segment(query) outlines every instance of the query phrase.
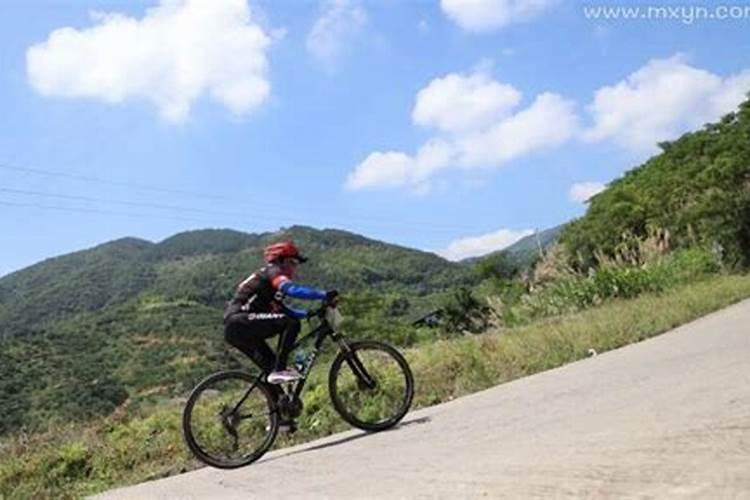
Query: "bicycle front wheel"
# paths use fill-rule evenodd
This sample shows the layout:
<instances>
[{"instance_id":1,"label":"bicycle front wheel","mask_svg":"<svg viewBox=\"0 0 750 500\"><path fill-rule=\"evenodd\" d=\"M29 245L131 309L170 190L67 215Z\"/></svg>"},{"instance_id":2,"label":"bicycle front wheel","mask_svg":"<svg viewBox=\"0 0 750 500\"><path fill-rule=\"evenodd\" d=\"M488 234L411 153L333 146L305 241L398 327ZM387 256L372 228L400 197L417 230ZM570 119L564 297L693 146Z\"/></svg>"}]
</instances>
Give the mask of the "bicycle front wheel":
<instances>
[{"instance_id":1,"label":"bicycle front wheel","mask_svg":"<svg viewBox=\"0 0 750 500\"><path fill-rule=\"evenodd\" d=\"M380 431L394 426L404 417L410 408L414 393L414 382L412 372L405 358L394 348L387 344L375 341L362 341L350 343L348 350L342 350L334 360L329 375L329 390L333 405L336 410L346 422L358 428L369 431Z\"/></svg>"},{"instance_id":2,"label":"bicycle front wheel","mask_svg":"<svg viewBox=\"0 0 750 500\"><path fill-rule=\"evenodd\" d=\"M211 466L228 469L248 465L261 457L272 445L278 430L278 418L273 397L267 386L249 373L238 371L224 371L212 375L200 382L190 394L183 413L183 432L187 445L198 459Z\"/></svg>"}]
</instances>

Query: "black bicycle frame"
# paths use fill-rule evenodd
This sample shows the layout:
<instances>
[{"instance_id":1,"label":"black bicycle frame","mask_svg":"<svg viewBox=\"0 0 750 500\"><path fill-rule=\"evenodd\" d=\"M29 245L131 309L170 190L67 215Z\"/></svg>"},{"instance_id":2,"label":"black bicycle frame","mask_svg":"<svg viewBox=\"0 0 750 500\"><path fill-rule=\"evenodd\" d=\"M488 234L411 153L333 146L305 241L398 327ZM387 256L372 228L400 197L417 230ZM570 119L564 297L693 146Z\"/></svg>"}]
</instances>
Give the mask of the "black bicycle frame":
<instances>
[{"instance_id":1,"label":"black bicycle frame","mask_svg":"<svg viewBox=\"0 0 750 500\"><path fill-rule=\"evenodd\" d=\"M292 401L298 400L304 388L307 378L315 363L318 355L326 338L330 336L334 340L339 342L341 349L348 355L351 351L341 335L332 329L327 321L323 320L316 328L303 337L297 340L290 350L293 351L306 342L311 337L315 337L314 349L310 354L308 361L301 378L288 393L283 389L287 395L292 396ZM345 357L347 363L350 367L355 375L359 378L360 382L370 389L374 388L376 384L356 355Z\"/></svg>"},{"instance_id":2,"label":"black bicycle frame","mask_svg":"<svg viewBox=\"0 0 750 500\"><path fill-rule=\"evenodd\" d=\"M296 341L290 349L291 353L312 337L315 337L314 348L309 357L301 379L297 381L292 390L288 390L281 386L281 391L287 396L291 396L291 401L299 400L301 394L306 382L307 378L315 363L324 341L328 336L337 341L343 341L343 336L332 329L326 320L322 320L320 324L307 334ZM371 389L375 387L376 383L371 377L362 363L356 356L347 356L346 361L352 370L364 385ZM257 383L263 383L266 373L260 373L237 406L238 408ZM349 348L346 342L340 342L341 349L348 353Z\"/></svg>"}]
</instances>

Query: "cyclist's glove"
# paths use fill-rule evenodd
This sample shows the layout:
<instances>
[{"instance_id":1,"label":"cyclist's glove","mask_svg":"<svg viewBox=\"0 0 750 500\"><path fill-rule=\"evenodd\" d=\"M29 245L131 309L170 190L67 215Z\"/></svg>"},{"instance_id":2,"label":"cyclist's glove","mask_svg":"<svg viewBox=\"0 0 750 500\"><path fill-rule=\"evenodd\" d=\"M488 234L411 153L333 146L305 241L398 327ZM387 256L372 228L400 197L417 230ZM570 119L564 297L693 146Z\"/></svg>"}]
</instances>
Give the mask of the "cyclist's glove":
<instances>
[{"instance_id":1,"label":"cyclist's glove","mask_svg":"<svg viewBox=\"0 0 750 500\"><path fill-rule=\"evenodd\" d=\"M333 305L336 305L338 300L338 295L339 295L338 291L334 289L326 292L326 303Z\"/></svg>"}]
</instances>

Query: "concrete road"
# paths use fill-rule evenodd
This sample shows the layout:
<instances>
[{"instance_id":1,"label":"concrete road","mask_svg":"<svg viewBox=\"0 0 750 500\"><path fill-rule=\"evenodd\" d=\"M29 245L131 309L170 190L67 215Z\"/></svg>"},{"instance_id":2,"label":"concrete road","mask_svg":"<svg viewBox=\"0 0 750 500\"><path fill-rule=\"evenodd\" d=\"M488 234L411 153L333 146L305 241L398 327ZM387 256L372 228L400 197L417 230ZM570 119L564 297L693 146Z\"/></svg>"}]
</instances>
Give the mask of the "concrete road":
<instances>
[{"instance_id":1,"label":"concrete road","mask_svg":"<svg viewBox=\"0 0 750 500\"><path fill-rule=\"evenodd\" d=\"M254 465L228 472L209 468L102 494L101 499L165 499L452 498L699 498L703 499L750 498L750 300L656 338L410 414L398 429L374 435L351 431L292 448L276 450Z\"/></svg>"}]
</instances>

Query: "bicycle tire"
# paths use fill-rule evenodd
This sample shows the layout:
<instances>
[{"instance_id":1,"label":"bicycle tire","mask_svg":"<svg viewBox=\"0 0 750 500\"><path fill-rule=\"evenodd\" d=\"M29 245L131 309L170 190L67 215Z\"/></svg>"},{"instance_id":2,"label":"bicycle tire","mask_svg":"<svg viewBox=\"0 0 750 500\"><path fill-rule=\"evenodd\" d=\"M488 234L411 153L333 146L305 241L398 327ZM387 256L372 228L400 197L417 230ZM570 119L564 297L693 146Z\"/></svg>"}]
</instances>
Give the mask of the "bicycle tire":
<instances>
[{"instance_id":1,"label":"bicycle tire","mask_svg":"<svg viewBox=\"0 0 750 500\"><path fill-rule=\"evenodd\" d=\"M249 388L258 378L249 373L237 370L216 372L205 378L195 386L187 400L182 417L182 423L183 435L187 445L191 451L201 462L214 467L224 469L232 469L245 466L254 462L264 455L272 445L278 433L279 423L278 413L273 395L265 383L257 383L250 393L257 390L265 399L268 412L266 416L268 420L265 429L265 435L260 445L251 452L236 459L223 460L206 451L197 438L193 429L193 411L203 395L211 388L220 382L233 379L244 383ZM214 417L222 418L218 414Z\"/></svg>"},{"instance_id":2,"label":"bicycle tire","mask_svg":"<svg viewBox=\"0 0 750 500\"><path fill-rule=\"evenodd\" d=\"M385 430L394 426L404 417L409 410L414 396L414 378L408 363L398 350L388 344L377 341L359 341L349 344L349 351L340 351L331 366L329 373L329 392L334 408L345 421L356 428L373 432ZM391 416L377 421L368 421L354 414L343 399L338 382L343 373L341 367L348 366L347 359L358 359L364 351L377 351L388 356L395 362L404 381L404 392L398 407ZM369 390L359 387L360 392Z\"/></svg>"}]
</instances>

